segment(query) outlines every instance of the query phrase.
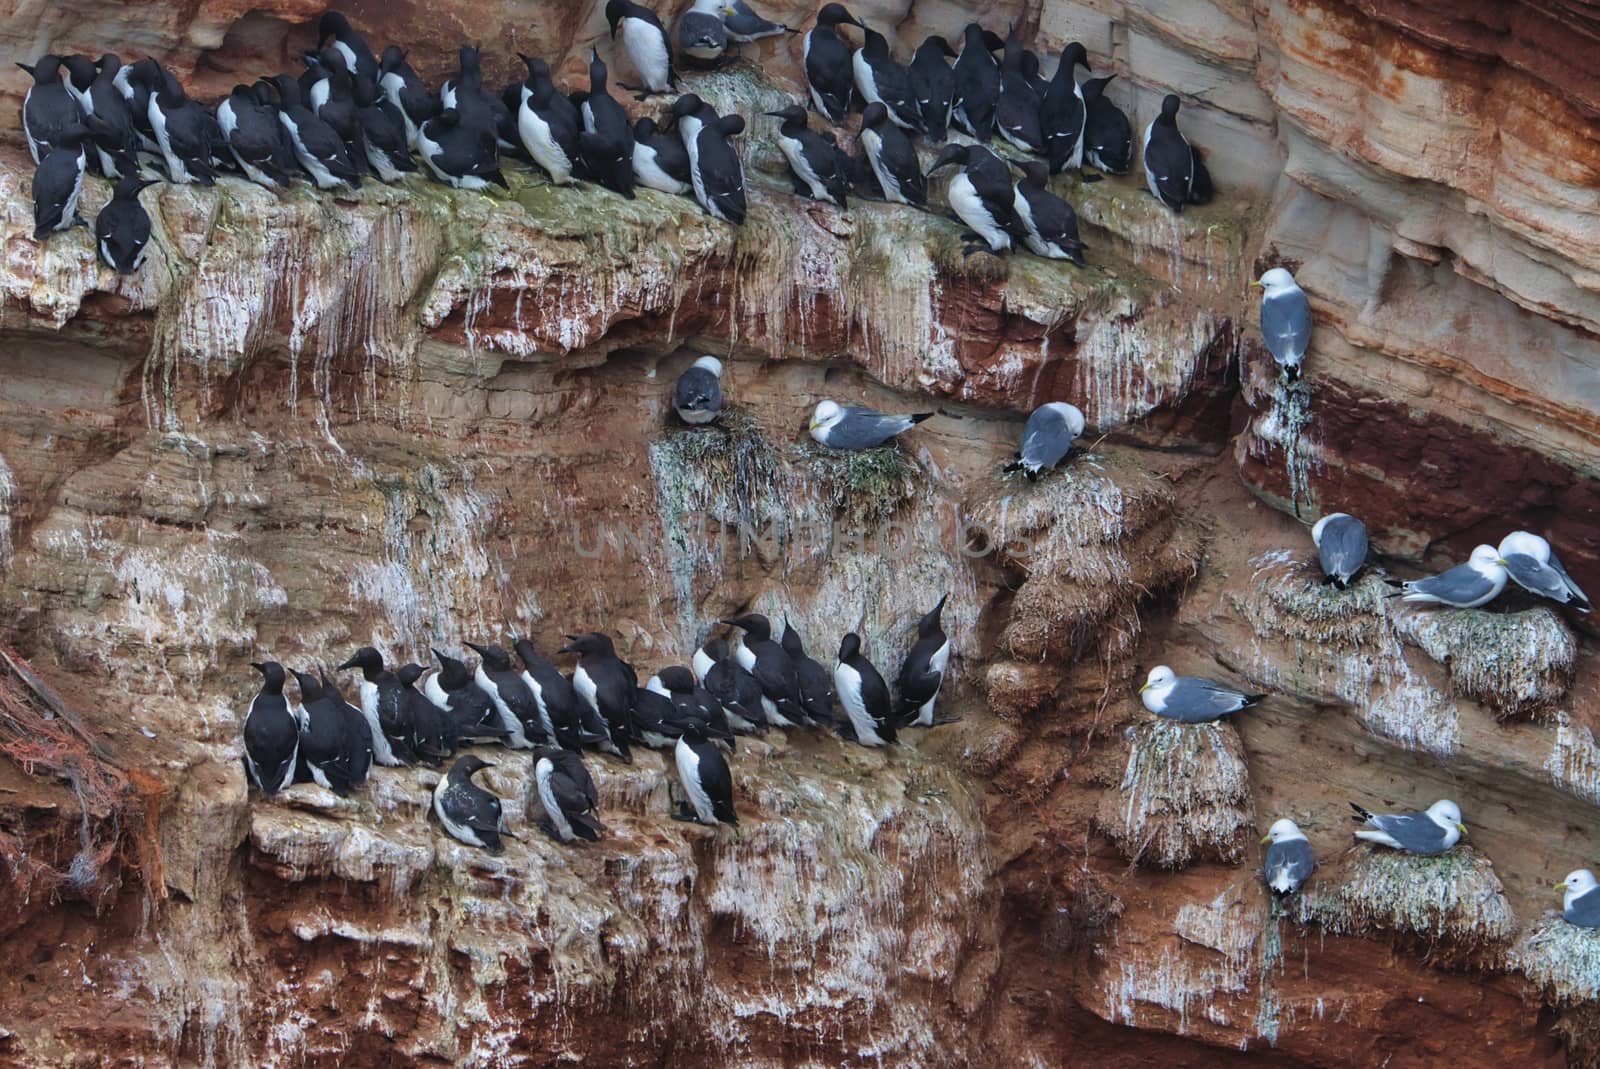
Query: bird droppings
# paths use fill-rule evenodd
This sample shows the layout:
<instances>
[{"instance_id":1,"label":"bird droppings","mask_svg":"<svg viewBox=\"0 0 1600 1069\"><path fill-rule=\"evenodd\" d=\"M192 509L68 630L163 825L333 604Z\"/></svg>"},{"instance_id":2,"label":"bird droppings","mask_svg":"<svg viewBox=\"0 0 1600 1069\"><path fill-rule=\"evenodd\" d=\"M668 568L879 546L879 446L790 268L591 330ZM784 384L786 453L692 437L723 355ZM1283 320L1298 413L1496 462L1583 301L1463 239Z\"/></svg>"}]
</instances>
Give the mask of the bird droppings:
<instances>
[{"instance_id":1,"label":"bird droppings","mask_svg":"<svg viewBox=\"0 0 1600 1069\"><path fill-rule=\"evenodd\" d=\"M1242 744L1234 727L1222 721L1192 726L1153 717L1136 727L1126 769L1116 794L1107 794L1096 815L1095 824L1113 839L1130 860L1157 868L1178 869L1200 859L1231 864L1243 860L1253 826L1252 803Z\"/></svg>"},{"instance_id":2,"label":"bird droppings","mask_svg":"<svg viewBox=\"0 0 1600 1069\"><path fill-rule=\"evenodd\" d=\"M1546 1004L1559 1012L1554 1028L1567 1049L1568 1064L1586 1069L1600 1064L1600 930L1580 928L1566 922L1559 914L1546 914L1523 931L1508 953L1507 968L1522 973L1538 990Z\"/></svg>"},{"instance_id":3,"label":"bird droppings","mask_svg":"<svg viewBox=\"0 0 1600 1069\"><path fill-rule=\"evenodd\" d=\"M1400 632L1448 669L1453 688L1460 694L1489 706L1502 719L1546 716L1565 697L1576 669L1577 643L1575 637L1554 609L1542 607L1514 613L1439 608L1402 613L1396 622Z\"/></svg>"}]
</instances>

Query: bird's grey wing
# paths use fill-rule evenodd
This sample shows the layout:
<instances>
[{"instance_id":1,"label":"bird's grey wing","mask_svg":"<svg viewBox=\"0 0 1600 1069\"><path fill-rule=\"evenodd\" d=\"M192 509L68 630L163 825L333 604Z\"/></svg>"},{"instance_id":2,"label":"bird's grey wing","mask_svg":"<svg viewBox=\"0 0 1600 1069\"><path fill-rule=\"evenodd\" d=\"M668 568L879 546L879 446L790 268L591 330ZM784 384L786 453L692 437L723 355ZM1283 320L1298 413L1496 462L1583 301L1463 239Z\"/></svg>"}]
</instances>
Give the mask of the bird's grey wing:
<instances>
[{"instance_id":1,"label":"bird's grey wing","mask_svg":"<svg viewBox=\"0 0 1600 1069\"><path fill-rule=\"evenodd\" d=\"M1282 842L1273 843L1269 848L1266 859L1265 867L1269 880L1280 870L1286 870L1290 879L1297 885L1310 876L1315 867L1314 856L1309 841L1302 839L1295 839Z\"/></svg>"},{"instance_id":2,"label":"bird's grey wing","mask_svg":"<svg viewBox=\"0 0 1600 1069\"><path fill-rule=\"evenodd\" d=\"M1023 461L1030 466L1046 468L1055 466L1066 454L1074 441L1074 436L1066 421L1058 416L1042 410L1030 417L1024 431L1020 453Z\"/></svg>"},{"instance_id":3,"label":"bird's grey wing","mask_svg":"<svg viewBox=\"0 0 1600 1069\"><path fill-rule=\"evenodd\" d=\"M676 26L680 47L724 47L726 43L725 30L722 20L716 16L694 11L690 11L679 18Z\"/></svg>"},{"instance_id":4,"label":"bird's grey wing","mask_svg":"<svg viewBox=\"0 0 1600 1069\"><path fill-rule=\"evenodd\" d=\"M828 432L828 443L831 447L856 450L871 448L882 444L911 426L911 420L906 416L889 416L868 408L856 406L846 406L843 411L843 418Z\"/></svg>"},{"instance_id":5,"label":"bird's grey wing","mask_svg":"<svg viewBox=\"0 0 1600 1069\"><path fill-rule=\"evenodd\" d=\"M760 17L743 4L736 4L734 14L724 16L723 22L727 30L736 36L754 39L766 36L775 36L785 32L786 27Z\"/></svg>"},{"instance_id":6,"label":"bird's grey wing","mask_svg":"<svg viewBox=\"0 0 1600 1069\"><path fill-rule=\"evenodd\" d=\"M1279 363L1295 364L1300 362L1308 348L1312 322L1309 304L1303 293L1296 292L1264 299L1261 308L1261 329L1268 348Z\"/></svg>"},{"instance_id":7,"label":"bird's grey wing","mask_svg":"<svg viewBox=\"0 0 1600 1069\"><path fill-rule=\"evenodd\" d=\"M721 406L722 397L719 379L708 370L701 368L690 368L680 375L675 388L674 405L678 408L713 412Z\"/></svg>"},{"instance_id":8,"label":"bird's grey wing","mask_svg":"<svg viewBox=\"0 0 1600 1069\"><path fill-rule=\"evenodd\" d=\"M1352 575L1360 569L1367 556L1369 548L1368 536L1365 526L1358 520L1340 518L1325 525L1319 550L1325 575Z\"/></svg>"},{"instance_id":9,"label":"bird's grey wing","mask_svg":"<svg viewBox=\"0 0 1600 1069\"><path fill-rule=\"evenodd\" d=\"M1212 721L1243 707L1246 698L1243 694L1207 680L1194 677L1178 677L1172 691L1167 698L1165 716L1188 723L1198 723Z\"/></svg>"},{"instance_id":10,"label":"bird's grey wing","mask_svg":"<svg viewBox=\"0 0 1600 1069\"><path fill-rule=\"evenodd\" d=\"M1561 575L1553 568L1526 554L1513 553L1505 558L1505 566L1512 579L1525 589L1556 602L1564 604L1572 600L1571 591Z\"/></svg>"},{"instance_id":11,"label":"bird's grey wing","mask_svg":"<svg viewBox=\"0 0 1600 1069\"><path fill-rule=\"evenodd\" d=\"M1590 891L1574 900L1570 909L1563 914L1570 923L1584 928L1600 928L1600 888Z\"/></svg>"},{"instance_id":12,"label":"bird's grey wing","mask_svg":"<svg viewBox=\"0 0 1600 1069\"><path fill-rule=\"evenodd\" d=\"M1446 832L1424 812L1406 814L1386 815L1374 815L1370 821L1373 826L1389 835L1405 849L1417 853L1435 853L1442 849Z\"/></svg>"},{"instance_id":13,"label":"bird's grey wing","mask_svg":"<svg viewBox=\"0 0 1600 1069\"><path fill-rule=\"evenodd\" d=\"M1557 556L1552 552L1548 561L1548 565L1563 581L1576 600L1586 607L1593 605L1588 596L1568 574Z\"/></svg>"},{"instance_id":14,"label":"bird's grey wing","mask_svg":"<svg viewBox=\"0 0 1600 1069\"><path fill-rule=\"evenodd\" d=\"M1486 595L1493 587L1493 583L1466 563L1454 567L1436 576L1414 581L1410 586L1411 590L1427 594L1449 604L1458 605L1468 604Z\"/></svg>"}]
</instances>

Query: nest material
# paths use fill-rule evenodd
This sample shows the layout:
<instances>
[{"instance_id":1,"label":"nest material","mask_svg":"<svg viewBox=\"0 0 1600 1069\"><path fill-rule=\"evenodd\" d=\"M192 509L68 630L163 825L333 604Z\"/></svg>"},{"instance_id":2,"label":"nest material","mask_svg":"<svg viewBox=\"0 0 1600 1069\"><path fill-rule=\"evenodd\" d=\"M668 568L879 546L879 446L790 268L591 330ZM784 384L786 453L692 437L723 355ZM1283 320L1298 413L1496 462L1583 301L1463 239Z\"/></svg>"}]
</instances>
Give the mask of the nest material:
<instances>
[{"instance_id":1,"label":"nest material","mask_svg":"<svg viewBox=\"0 0 1600 1069\"><path fill-rule=\"evenodd\" d=\"M1572 632L1553 610L1541 607L1523 612L1506 614L1476 610L1435 609L1412 612L1399 618L1400 631L1439 663L1447 665L1453 687L1459 694L1492 707L1500 720L1545 714L1564 698L1573 678L1577 646Z\"/></svg>"},{"instance_id":2,"label":"nest material","mask_svg":"<svg viewBox=\"0 0 1600 1069\"><path fill-rule=\"evenodd\" d=\"M1119 792L1105 796L1094 822L1117 843L1127 857L1140 864L1169 869L1181 868L1195 860L1206 859L1232 864L1243 860L1253 827L1252 804L1242 744L1234 727L1223 722L1191 726L1154 718L1137 728Z\"/></svg>"},{"instance_id":3,"label":"nest material","mask_svg":"<svg viewBox=\"0 0 1600 1069\"><path fill-rule=\"evenodd\" d=\"M1545 1002L1561 1012L1554 1029L1567 1049L1568 1065L1580 1069L1600 1068L1600 981L1600 930L1580 928L1566 922L1559 914L1548 914L1526 929L1508 955L1508 967L1521 972L1538 988Z\"/></svg>"},{"instance_id":4,"label":"nest material","mask_svg":"<svg viewBox=\"0 0 1600 1069\"><path fill-rule=\"evenodd\" d=\"M1323 879L1300 899L1298 920L1318 923L1329 933L1359 935L1382 931L1423 945L1431 957L1444 963L1499 967L1518 926L1490 859L1460 844L1443 854L1423 856L1385 848L1357 846L1342 883Z\"/></svg>"},{"instance_id":5,"label":"nest material","mask_svg":"<svg viewBox=\"0 0 1600 1069\"><path fill-rule=\"evenodd\" d=\"M837 517L855 525L863 533L892 519L917 493L923 474L921 467L894 443L874 449L855 451L832 450L806 442L799 447L800 466L806 470L797 473L811 483L827 508Z\"/></svg>"}]
</instances>

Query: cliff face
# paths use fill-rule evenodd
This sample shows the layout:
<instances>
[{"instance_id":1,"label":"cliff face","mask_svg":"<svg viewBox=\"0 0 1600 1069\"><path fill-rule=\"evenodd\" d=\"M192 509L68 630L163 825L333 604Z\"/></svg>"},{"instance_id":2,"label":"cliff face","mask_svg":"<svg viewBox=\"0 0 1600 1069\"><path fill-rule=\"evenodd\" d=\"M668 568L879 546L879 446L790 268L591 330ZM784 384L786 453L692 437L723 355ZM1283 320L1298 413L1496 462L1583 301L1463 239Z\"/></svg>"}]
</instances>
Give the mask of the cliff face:
<instances>
[{"instance_id":1,"label":"cliff face","mask_svg":"<svg viewBox=\"0 0 1600 1069\"><path fill-rule=\"evenodd\" d=\"M1047 3L984 13L1032 31L1041 50L1081 39L1140 129L1171 89L1223 192L1216 204L1171 217L1131 178L1061 185L1082 218L1091 267L962 256L953 223L876 203L840 213L789 197L767 119L743 143L753 188L750 220L736 232L672 197L554 189L517 174L509 198L449 193L420 181L338 198L222 184L147 191L158 235L143 273L119 279L97 265L85 230L33 243L25 149L0 149L0 857L0 1064L601 1064L882 1065L1224 1064L1246 1049L1260 1065L1590 1064L1600 950L1549 920L1551 882L1600 856L1597 682L1590 637L1548 609L1464 616L1399 611L1373 575L1343 594L1314 585L1305 522L1336 508L1361 514L1390 559L1440 565L1518 526L1547 533L1580 583L1600 588L1596 177L1600 83L1588 58L1598 26L1578 4ZM532 827L524 756L494 755L515 839L502 859L460 848L426 816L430 772L383 770L349 802L305 786L272 803L246 795L237 740L256 658L333 663L368 641L401 658L515 631L551 650L565 630L605 628L642 669L684 660L711 620L745 607L793 619L823 662L847 629L892 673L920 612L947 590L955 675L942 703L964 718L880 755L799 733L742 743L733 763L742 827L717 833L672 821L661 758L595 766L609 838L560 850ZM150 53L173 65L200 96L293 63L321 5L42 5L7 22L14 50ZM444 3L347 5L373 41L404 41L425 75L444 72L459 41L549 55L564 78L605 28L600 7ZM1392 871L1348 846L1344 805L1419 806L1446 795L1462 804L1472 844L1439 869ZM1275 696L1231 725L1177 733L1155 729L1131 697L1144 670L1161 664L1248 681ZM944 413L906 436L902 464L867 469L816 453L803 424L824 395ZM1277 262L1294 266L1318 320L1303 390L1277 385L1244 283ZM1096 429L1088 455L1036 485L999 477L1028 408L1070 399ZM796 94L797 39L748 47L748 63L694 84L707 99L752 115ZM1281 911L1266 900L1252 839L1285 814L1306 828L1322 861L1312 895ZM723 356L737 412L725 434L675 429L665 403L676 374L703 351ZM969 17L954 4L852 8L909 48ZM4 74L8 127L23 83ZM812 12L766 8L799 27Z\"/></svg>"}]
</instances>

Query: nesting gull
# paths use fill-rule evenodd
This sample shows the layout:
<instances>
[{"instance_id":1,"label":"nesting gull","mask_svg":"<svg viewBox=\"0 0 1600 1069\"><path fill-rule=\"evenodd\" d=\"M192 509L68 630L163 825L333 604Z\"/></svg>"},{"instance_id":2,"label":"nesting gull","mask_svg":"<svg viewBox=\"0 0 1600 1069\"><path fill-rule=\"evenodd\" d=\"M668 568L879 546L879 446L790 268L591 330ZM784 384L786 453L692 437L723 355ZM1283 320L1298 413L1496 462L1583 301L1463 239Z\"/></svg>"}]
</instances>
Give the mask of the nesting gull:
<instances>
[{"instance_id":1,"label":"nesting gull","mask_svg":"<svg viewBox=\"0 0 1600 1069\"><path fill-rule=\"evenodd\" d=\"M1262 288L1264 292L1260 313L1260 324L1265 343L1288 380L1298 379L1311 334L1312 320L1308 300L1290 272L1282 267L1267 270L1253 285Z\"/></svg>"},{"instance_id":2,"label":"nesting gull","mask_svg":"<svg viewBox=\"0 0 1600 1069\"><path fill-rule=\"evenodd\" d=\"M723 399L720 380L723 372L723 365L717 358L707 355L699 358L679 376L675 387L673 405L678 416L686 423L693 425L704 425L716 419L722 409Z\"/></svg>"},{"instance_id":3,"label":"nesting gull","mask_svg":"<svg viewBox=\"0 0 1600 1069\"><path fill-rule=\"evenodd\" d=\"M1083 414L1078 408L1066 402L1049 402L1035 409L1027 419L1017 460L1006 465L1004 469L1007 473L1023 471L1030 480L1037 478L1043 470L1054 468L1068 454L1076 438L1083 434L1085 426Z\"/></svg>"},{"instance_id":4,"label":"nesting gull","mask_svg":"<svg viewBox=\"0 0 1600 1069\"><path fill-rule=\"evenodd\" d=\"M1497 549L1511 579L1529 591L1561 604L1572 604L1578 611L1587 612L1593 608L1589 598L1569 575L1553 552L1548 541L1540 536L1524 531L1516 531L1504 537Z\"/></svg>"},{"instance_id":5,"label":"nesting gull","mask_svg":"<svg viewBox=\"0 0 1600 1069\"><path fill-rule=\"evenodd\" d=\"M1600 887L1593 873L1587 869L1579 869L1568 874L1562 883L1556 885L1556 890L1564 892L1563 917L1569 923L1577 927L1593 929L1600 928Z\"/></svg>"},{"instance_id":6,"label":"nesting gull","mask_svg":"<svg viewBox=\"0 0 1600 1069\"><path fill-rule=\"evenodd\" d=\"M1440 604L1463 609L1476 608L1489 602L1501 593L1508 579L1506 564L1494 547L1485 545L1475 547L1467 563L1455 566L1436 576L1402 583L1403 600L1411 603Z\"/></svg>"},{"instance_id":7,"label":"nesting gull","mask_svg":"<svg viewBox=\"0 0 1600 1069\"><path fill-rule=\"evenodd\" d=\"M1166 719L1193 724L1211 722L1260 702L1267 695L1243 693L1202 678L1177 676L1169 666L1161 665L1152 669L1140 691L1142 702L1149 711Z\"/></svg>"},{"instance_id":8,"label":"nesting gull","mask_svg":"<svg viewBox=\"0 0 1600 1069\"><path fill-rule=\"evenodd\" d=\"M1312 538L1319 552L1321 566L1326 579L1342 589L1346 588L1365 563L1369 547L1367 530L1360 520L1346 513L1339 512L1325 515L1312 527Z\"/></svg>"},{"instance_id":9,"label":"nesting gull","mask_svg":"<svg viewBox=\"0 0 1600 1069\"><path fill-rule=\"evenodd\" d=\"M817 442L830 448L849 451L870 449L882 445L914 425L931 417L933 413L887 415L867 407L851 405L842 406L831 400L822 400L816 407L809 427L810 433Z\"/></svg>"},{"instance_id":10,"label":"nesting gull","mask_svg":"<svg viewBox=\"0 0 1600 1069\"><path fill-rule=\"evenodd\" d=\"M1364 827L1355 833L1357 838L1413 854L1428 855L1441 853L1453 847L1466 832L1458 806L1451 800L1439 800L1424 811L1390 815L1376 815L1354 803L1350 803L1356 815L1352 818Z\"/></svg>"},{"instance_id":11,"label":"nesting gull","mask_svg":"<svg viewBox=\"0 0 1600 1069\"><path fill-rule=\"evenodd\" d=\"M1264 845L1270 843L1264 867L1269 888L1276 894L1287 894L1299 889L1315 868L1315 860L1309 841L1293 820L1284 817L1275 822L1261 841Z\"/></svg>"},{"instance_id":12,"label":"nesting gull","mask_svg":"<svg viewBox=\"0 0 1600 1069\"><path fill-rule=\"evenodd\" d=\"M722 5L722 20L729 38L740 43L747 43L767 37L778 36L791 31L788 26L762 18L742 0L732 0Z\"/></svg>"}]
</instances>

